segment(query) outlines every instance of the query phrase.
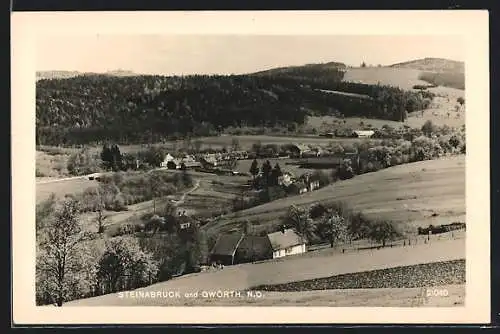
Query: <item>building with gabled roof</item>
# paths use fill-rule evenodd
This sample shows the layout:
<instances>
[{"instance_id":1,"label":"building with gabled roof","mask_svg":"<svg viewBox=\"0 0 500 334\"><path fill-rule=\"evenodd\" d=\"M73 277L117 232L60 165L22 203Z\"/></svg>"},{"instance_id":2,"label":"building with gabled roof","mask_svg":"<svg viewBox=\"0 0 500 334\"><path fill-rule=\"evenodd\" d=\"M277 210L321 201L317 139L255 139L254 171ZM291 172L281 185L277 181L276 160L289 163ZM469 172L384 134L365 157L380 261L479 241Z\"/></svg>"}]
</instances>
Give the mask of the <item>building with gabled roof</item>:
<instances>
[{"instance_id":1,"label":"building with gabled roof","mask_svg":"<svg viewBox=\"0 0 500 334\"><path fill-rule=\"evenodd\" d=\"M306 242L296 233L291 229L283 229L283 230L269 234L268 235L272 250L272 257L277 258L286 256L291 255L305 253L306 251Z\"/></svg>"},{"instance_id":2,"label":"building with gabled roof","mask_svg":"<svg viewBox=\"0 0 500 334\"><path fill-rule=\"evenodd\" d=\"M230 234L225 234L219 235L213 248L210 253L210 263L217 263L225 265L230 265L234 264L235 256L236 251L242 240L243 240L244 234L240 233L234 233Z\"/></svg>"}]
</instances>

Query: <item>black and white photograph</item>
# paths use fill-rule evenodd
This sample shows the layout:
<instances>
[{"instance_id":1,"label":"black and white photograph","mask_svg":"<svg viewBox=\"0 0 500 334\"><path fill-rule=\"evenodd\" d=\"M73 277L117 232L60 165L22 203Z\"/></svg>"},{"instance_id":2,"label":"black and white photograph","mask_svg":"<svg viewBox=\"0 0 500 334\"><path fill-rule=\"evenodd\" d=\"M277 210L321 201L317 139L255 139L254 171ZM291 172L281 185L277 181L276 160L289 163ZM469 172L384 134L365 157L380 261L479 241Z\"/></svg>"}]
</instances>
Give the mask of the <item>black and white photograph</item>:
<instances>
[{"instance_id":1,"label":"black and white photograph","mask_svg":"<svg viewBox=\"0 0 500 334\"><path fill-rule=\"evenodd\" d=\"M53 321L64 314L104 313L94 306L113 309L106 319L114 319L133 305L135 314L159 307L157 323L182 321L162 312L161 307L198 309L216 306L228 311L267 306L261 317L296 309L297 319L307 319L307 307L321 307L326 322L337 311L371 310L371 318L390 310L411 310L457 322L474 317L470 310L489 307L489 296L479 294L489 283L488 258L489 243L489 195L479 187L488 187L488 72L487 35L475 38L478 48L460 20L460 14L452 12L441 20L429 12L428 28L412 25L419 20L404 19L407 25L393 30L404 14L351 14L350 26L342 26L345 16L302 15L305 22L317 21L301 32L300 13L293 14L274 32L267 14L242 16L241 23L261 28L238 28L237 14L194 15L185 22L201 21L185 31L159 28L157 16L140 19L154 28L134 30L138 23L123 17L121 29L104 27L100 18L93 27L85 26L97 12L75 20L75 27L62 26L72 18L46 29L33 22L32 37L26 44L23 65L33 88L26 88L26 108L12 109L13 122L25 123L13 136L29 152L20 154L27 165L18 169L18 182L33 182L25 188L13 182L13 201L24 201L21 211L33 211L25 221L14 221L14 244L32 237L19 248L27 262L16 273L29 283L18 283L32 302L31 309L49 312ZM480 34L488 16L470 13ZM255 315L245 321L243 311L237 311L241 322L261 321ZM284 27L298 18L299 24L287 33ZM348 318L363 321L361 312ZM220 22L218 29L202 22ZM334 26L331 31L319 31L328 24ZM197 321L210 321L205 313ZM388 321L399 321L395 312Z\"/></svg>"}]
</instances>

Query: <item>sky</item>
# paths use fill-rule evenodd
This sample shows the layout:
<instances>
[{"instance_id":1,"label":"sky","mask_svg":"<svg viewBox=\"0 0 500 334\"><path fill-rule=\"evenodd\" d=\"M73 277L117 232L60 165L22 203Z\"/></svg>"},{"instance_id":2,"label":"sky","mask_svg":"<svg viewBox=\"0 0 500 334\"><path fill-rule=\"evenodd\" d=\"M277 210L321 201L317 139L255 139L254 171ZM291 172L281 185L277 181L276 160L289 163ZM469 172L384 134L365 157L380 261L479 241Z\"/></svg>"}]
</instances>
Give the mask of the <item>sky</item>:
<instances>
[{"instance_id":1,"label":"sky","mask_svg":"<svg viewBox=\"0 0 500 334\"><path fill-rule=\"evenodd\" d=\"M36 50L37 71L60 70L87 72L103 72L115 70L129 70L139 74L177 75L200 74L235 74L250 73L275 67L301 65L308 63L342 62L347 65L358 66L363 62L374 65L387 65L427 57L445 58L454 60L463 61L465 57L462 40L457 36L324 36L218 35L88 35L72 36L50 36L38 38Z\"/></svg>"}]
</instances>

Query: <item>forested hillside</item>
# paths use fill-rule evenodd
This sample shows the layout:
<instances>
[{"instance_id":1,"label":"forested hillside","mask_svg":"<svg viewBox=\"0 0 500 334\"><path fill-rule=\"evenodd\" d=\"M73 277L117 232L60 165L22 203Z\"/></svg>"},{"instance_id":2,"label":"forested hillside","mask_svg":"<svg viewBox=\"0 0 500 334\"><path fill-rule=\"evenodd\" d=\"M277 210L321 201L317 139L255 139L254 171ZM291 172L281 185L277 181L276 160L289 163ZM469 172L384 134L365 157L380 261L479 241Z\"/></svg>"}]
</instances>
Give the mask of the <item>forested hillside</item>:
<instances>
[{"instance_id":1,"label":"forested hillside","mask_svg":"<svg viewBox=\"0 0 500 334\"><path fill-rule=\"evenodd\" d=\"M316 67L308 73L306 66L292 71L270 72L251 75L166 77L162 76L134 76L118 77L102 75L90 75L64 79L44 79L37 82L36 110L37 144L53 145L60 144L82 144L100 142L107 140L125 144L151 142L181 137L186 135L203 136L215 134L227 127L262 126L268 127L281 126L292 131L304 122L308 114L325 115L363 116L398 121L405 117L406 113L426 108L433 94L426 92L408 92L392 87L342 82L343 71L331 67L326 71ZM351 96L323 92L319 89L368 95L372 99L362 99Z\"/></svg>"}]
</instances>

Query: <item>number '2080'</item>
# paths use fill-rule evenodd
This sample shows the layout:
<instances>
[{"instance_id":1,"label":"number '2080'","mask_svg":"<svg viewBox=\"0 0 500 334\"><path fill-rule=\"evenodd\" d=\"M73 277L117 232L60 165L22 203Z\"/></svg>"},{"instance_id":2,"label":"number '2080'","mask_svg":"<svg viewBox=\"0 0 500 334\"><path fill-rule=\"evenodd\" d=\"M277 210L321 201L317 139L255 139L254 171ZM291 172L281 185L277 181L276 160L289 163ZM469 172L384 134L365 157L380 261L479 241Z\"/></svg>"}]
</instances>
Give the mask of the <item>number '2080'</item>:
<instances>
[{"instance_id":1,"label":"number '2080'","mask_svg":"<svg viewBox=\"0 0 500 334\"><path fill-rule=\"evenodd\" d=\"M426 292L426 296L429 297L444 297L448 296L448 290L446 289L427 289Z\"/></svg>"}]
</instances>

